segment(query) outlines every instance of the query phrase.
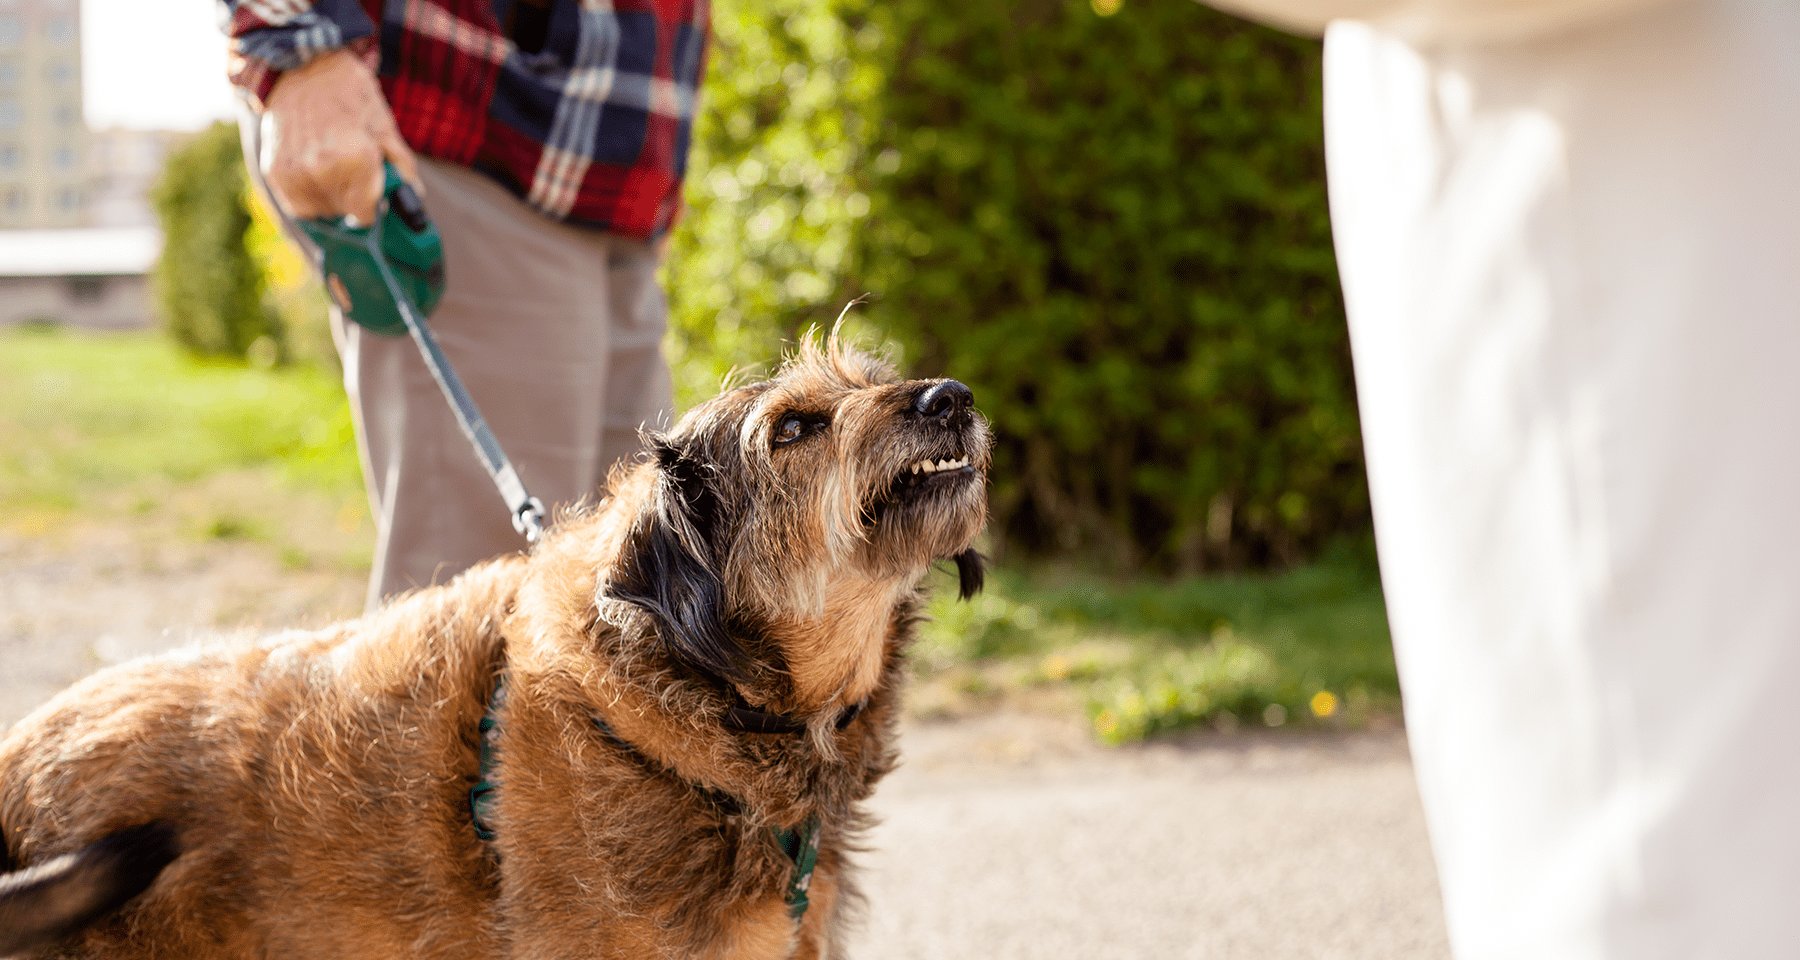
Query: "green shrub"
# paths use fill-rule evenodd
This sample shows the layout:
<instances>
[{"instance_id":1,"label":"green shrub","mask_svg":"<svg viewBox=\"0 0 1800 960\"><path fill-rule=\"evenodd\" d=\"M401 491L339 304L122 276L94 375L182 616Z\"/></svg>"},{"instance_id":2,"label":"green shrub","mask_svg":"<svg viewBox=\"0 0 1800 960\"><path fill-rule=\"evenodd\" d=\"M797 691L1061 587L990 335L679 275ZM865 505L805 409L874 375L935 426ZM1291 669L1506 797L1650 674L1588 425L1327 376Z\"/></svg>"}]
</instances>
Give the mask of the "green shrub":
<instances>
[{"instance_id":1,"label":"green shrub","mask_svg":"<svg viewBox=\"0 0 1800 960\"><path fill-rule=\"evenodd\" d=\"M163 326L184 348L197 355L278 361L286 357L285 333L277 313L263 304L264 272L246 246L251 220L237 127L220 121L172 153L151 196L164 232L163 249L153 273L156 308Z\"/></svg>"},{"instance_id":2,"label":"green shrub","mask_svg":"<svg viewBox=\"0 0 1800 960\"><path fill-rule=\"evenodd\" d=\"M870 3L820 0L743 1L714 7L714 35L689 167L687 214L673 235L666 277L672 305L671 360L683 406L713 394L726 373L736 368L767 369L785 339L811 324L828 324L845 301L859 294L855 256L869 201L858 185L874 139L883 84L881 34L856 12Z\"/></svg>"},{"instance_id":3,"label":"green shrub","mask_svg":"<svg viewBox=\"0 0 1800 960\"><path fill-rule=\"evenodd\" d=\"M1292 564L1368 522L1351 377L1322 188L1318 47L1185 4L1043 1L988 5L942 0L782 0L718 7L716 41L689 186L690 216L678 233L669 275L684 397L703 395L729 366L767 363L781 337L831 318L850 296L872 295L857 313L865 338L897 343L909 372L968 381L995 427L994 528L1008 545L1029 551L1091 554L1120 563L1192 570Z\"/></svg>"}]
</instances>

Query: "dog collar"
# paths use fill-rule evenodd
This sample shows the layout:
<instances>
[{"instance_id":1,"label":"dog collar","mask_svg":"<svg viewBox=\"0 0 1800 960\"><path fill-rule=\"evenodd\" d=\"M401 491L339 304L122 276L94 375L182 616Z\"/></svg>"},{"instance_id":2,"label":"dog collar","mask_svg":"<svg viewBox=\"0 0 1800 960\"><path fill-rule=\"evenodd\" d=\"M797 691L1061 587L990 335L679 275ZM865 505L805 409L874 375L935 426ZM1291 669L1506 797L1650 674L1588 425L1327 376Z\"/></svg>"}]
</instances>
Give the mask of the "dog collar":
<instances>
[{"instance_id":1,"label":"dog collar","mask_svg":"<svg viewBox=\"0 0 1800 960\"><path fill-rule=\"evenodd\" d=\"M790 716L762 711L746 706L731 706L726 709L723 718L724 726L737 732L761 734L788 734L805 732L806 723ZM840 716L836 724L837 730L843 730L860 715L865 705L858 703L851 706Z\"/></svg>"},{"instance_id":2,"label":"dog collar","mask_svg":"<svg viewBox=\"0 0 1800 960\"><path fill-rule=\"evenodd\" d=\"M497 788L492 775L498 759L499 712L506 698L506 674L498 675L479 726L479 780L467 793L473 830L484 843L497 839L492 817ZM798 923L808 910L810 882L817 864L821 827L817 814L793 828L766 828L780 851L792 864L784 898L791 918ZM725 725L742 733L791 733L803 731L806 725L792 718L744 707L730 707L725 715ZM644 754L613 730L603 717L591 717L597 731L639 765L659 775L679 778L673 771ZM731 816L742 812L742 803L729 794L698 784L687 782L723 812ZM836 726L843 730L862 710L860 703L847 710Z\"/></svg>"}]
</instances>

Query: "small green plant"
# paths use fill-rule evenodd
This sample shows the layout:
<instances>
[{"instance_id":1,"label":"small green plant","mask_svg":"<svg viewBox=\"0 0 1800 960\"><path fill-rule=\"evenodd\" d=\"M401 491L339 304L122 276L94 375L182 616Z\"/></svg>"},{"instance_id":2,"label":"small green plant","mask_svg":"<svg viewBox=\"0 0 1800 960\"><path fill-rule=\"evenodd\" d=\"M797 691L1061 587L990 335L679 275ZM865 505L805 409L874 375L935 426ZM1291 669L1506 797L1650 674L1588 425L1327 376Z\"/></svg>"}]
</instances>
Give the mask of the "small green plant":
<instances>
[{"instance_id":1,"label":"small green plant","mask_svg":"<svg viewBox=\"0 0 1800 960\"><path fill-rule=\"evenodd\" d=\"M1197 725L1355 723L1398 709L1398 688L1379 582L1363 551L1336 551L1320 563L1272 576L1186 577L1161 580L1111 577L1042 565L994 571L988 589L968 603L937 597L913 658L927 704L1057 695L1062 708L1085 710L1096 738L1118 744Z\"/></svg>"}]
</instances>

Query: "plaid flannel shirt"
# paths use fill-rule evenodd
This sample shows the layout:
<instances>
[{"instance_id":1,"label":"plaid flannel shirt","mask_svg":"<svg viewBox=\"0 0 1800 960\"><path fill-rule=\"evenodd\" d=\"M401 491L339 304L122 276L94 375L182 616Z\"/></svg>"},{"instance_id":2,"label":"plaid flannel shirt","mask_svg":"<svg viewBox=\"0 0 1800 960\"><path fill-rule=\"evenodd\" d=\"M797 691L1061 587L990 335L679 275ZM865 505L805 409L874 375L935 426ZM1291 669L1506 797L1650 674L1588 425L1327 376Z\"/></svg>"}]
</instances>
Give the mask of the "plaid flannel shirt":
<instances>
[{"instance_id":1,"label":"plaid flannel shirt","mask_svg":"<svg viewBox=\"0 0 1800 960\"><path fill-rule=\"evenodd\" d=\"M419 153L490 174L546 215L643 239L657 238L676 218L707 39L709 0L263 0L220 0L231 41L231 79L259 106L281 74L333 49L350 49L374 63L403 138Z\"/></svg>"}]
</instances>

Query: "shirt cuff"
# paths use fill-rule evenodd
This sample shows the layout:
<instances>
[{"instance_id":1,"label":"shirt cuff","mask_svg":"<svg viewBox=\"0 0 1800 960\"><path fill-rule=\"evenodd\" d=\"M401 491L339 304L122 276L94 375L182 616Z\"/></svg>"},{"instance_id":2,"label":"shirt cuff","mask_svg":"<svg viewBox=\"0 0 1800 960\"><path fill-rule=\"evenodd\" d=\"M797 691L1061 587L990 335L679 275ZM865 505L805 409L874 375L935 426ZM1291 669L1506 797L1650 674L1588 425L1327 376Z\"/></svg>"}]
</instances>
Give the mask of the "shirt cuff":
<instances>
[{"instance_id":1,"label":"shirt cuff","mask_svg":"<svg viewBox=\"0 0 1800 960\"><path fill-rule=\"evenodd\" d=\"M269 94L282 75L330 52L346 48L358 56L373 70L378 67L379 55L373 24L352 4L354 16L330 17L316 9L303 12L277 25L260 25L248 11L249 4L240 4L231 24L228 69L229 80L245 94L254 110L263 110Z\"/></svg>"}]
</instances>

